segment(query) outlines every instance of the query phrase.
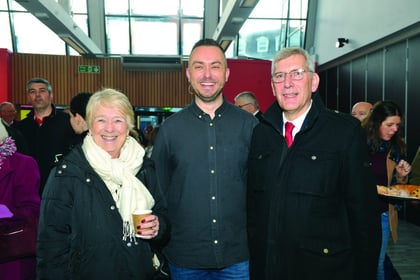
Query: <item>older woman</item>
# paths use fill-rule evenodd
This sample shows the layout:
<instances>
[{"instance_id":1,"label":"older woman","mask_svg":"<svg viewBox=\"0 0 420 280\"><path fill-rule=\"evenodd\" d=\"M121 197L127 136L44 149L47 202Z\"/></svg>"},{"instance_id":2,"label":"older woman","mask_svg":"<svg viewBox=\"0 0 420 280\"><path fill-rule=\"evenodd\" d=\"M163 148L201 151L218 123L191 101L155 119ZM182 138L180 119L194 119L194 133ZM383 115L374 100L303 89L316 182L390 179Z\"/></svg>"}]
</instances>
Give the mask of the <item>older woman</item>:
<instances>
[{"instance_id":1,"label":"older woman","mask_svg":"<svg viewBox=\"0 0 420 280\"><path fill-rule=\"evenodd\" d=\"M37 268L38 278L47 279L151 279L154 269L152 265L152 254L150 242L158 243L165 239L166 225L165 213L166 207L155 179L153 163L144 158L144 149L129 134L134 127L134 113L128 99L123 93L110 89L105 89L92 95L86 109L86 119L89 131L82 144L75 147L50 174L42 197L37 252L38 263ZM131 215L137 209L153 209L153 214L144 219L141 226L134 228Z\"/></svg>"},{"instance_id":2,"label":"older woman","mask_svg":"<svg viewBox=\"0 0 420 280\"><path fill-rule=\"evenodd\" d=\"M31 157L18 153L14 141L8 134L6 129L0 118L0 279L33 279L35 276L36 259L35 258L36 234L39 215L40 199L39 194L40 174L36 161Z\"/></svg>"}]
</instances>

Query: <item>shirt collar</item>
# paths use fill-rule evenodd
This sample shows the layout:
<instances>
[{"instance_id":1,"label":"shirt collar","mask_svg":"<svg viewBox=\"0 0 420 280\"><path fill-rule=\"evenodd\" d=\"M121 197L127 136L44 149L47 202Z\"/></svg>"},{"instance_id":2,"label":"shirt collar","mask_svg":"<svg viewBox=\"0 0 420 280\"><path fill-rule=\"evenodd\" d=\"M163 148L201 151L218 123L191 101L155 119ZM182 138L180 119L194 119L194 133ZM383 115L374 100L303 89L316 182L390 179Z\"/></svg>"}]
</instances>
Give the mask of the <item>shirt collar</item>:
<instances>
[{"instance_id":1,"label":"shirt collar","mask_svg":"<svg viewBox=\"0 0 420 280\"><path fill-rule=\"evenodd\" d=\"M292 131L293 137L295 136L297 132L299 132L304 122L306 117L312 106L312 99L310 105L307 109L301 116L292 121L289 121L286 117L283 111L283 114L282 112L283 118L283 135L285 132L285 123L288 122L292 122L294 126L293 133Z\"/></svg>"}]
</instances>

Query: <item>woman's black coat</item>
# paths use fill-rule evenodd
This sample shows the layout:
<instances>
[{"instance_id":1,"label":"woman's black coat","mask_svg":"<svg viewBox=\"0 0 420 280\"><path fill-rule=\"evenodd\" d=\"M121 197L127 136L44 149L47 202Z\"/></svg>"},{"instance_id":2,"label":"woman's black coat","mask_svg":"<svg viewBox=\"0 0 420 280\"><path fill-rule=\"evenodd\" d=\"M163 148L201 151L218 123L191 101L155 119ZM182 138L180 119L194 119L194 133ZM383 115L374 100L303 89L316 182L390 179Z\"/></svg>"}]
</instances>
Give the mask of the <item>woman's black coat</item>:
<instances>
[{"instance_id":1,"label":"woman's black coat","mask_svg":"<svg viewBox=\"0 0 420 280\"><path fill-rule=\"evenodd\" d=\"M165 217L166 205L155 177L153 161L145 158L142 167L137 176L150 191L155 200L153 211L159 218L160 230L158 237L153 241L147 241L136 237L136 242L122 240L123 232L123 223L111 194L102 180L87 162L80 145L78 145L52 170L44 191L41 204L41 213L38 238L37 257L38 261L37 270L37 279L151 279L154 272L150 243L166 240L167 226L167 221Z\"/></svg>"}]
</instances>

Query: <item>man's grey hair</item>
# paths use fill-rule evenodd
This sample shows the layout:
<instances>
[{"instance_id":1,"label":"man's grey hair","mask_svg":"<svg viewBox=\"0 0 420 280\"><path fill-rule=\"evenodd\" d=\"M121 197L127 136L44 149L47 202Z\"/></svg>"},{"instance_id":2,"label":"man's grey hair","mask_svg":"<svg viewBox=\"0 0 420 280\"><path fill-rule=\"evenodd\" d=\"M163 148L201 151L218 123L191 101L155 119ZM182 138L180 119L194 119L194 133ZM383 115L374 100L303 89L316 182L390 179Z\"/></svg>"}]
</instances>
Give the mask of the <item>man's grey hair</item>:
<instances>
[{"instance_id":1,"label":"man's grey hair","mask_svg":"<svg viewBox=\"0 0 420 280\"><path fill-rule=\"evenodd\" d=\"M297 47L290 47L288 48L284 48L277 52L272 61L272 76L275 74L277 61L278 62L287 58L293 55L302 55L305 59L306 63L306 67L309 71L314 72L315 72L315 65L314 61L307 51L301 48Z\"/></svg>"}]
</instances>

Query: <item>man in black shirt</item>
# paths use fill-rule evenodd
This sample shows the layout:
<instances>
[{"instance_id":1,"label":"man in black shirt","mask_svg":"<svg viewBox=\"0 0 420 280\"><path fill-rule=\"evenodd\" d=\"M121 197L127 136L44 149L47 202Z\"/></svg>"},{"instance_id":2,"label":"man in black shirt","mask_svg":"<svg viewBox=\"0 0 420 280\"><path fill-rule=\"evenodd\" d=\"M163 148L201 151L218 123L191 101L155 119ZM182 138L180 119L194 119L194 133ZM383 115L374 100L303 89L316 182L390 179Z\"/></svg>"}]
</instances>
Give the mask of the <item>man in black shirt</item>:
<instances>
[{"instance_id":1,"label":"man in black shirt","mask_svg":"<svg viewBox=\"0 0 420 280\"><path fill-rule=\"evenodd\" d=\"M33 78L27 82L26 89L28 96L28 102L34 107L26 118L21 121L17 124L17 128L22 132L29 147L29 154L35 158L39 166L41 175L40 194L41 194L51 169L58 160L70 150L71 144L74 140L75 134L71 126L68 114L60 111L52 104L53 94L51 84L46 80L42 78Z\"/></svg>"},{"instance_id":2,"label":"man in black shirt","mask_svg":"<svg viewBox=\"0 0 420 280\"><path fill-rule=\"evenodd\" d=\"M168 214L171 224L171 236L168 244L164 249L164 253L169 260L171 276L175 279L249 279L246 222L246 195L247 163L252 131L258 120L249 113L226 101L222 93L223 87L229 76L226 59L223 51L215 41L210 39L202 39L194 45L186 74L190 84L190 92L194 97L193 103L167 119L161 126L155 142L152 157L156 164L157 175L168 202Z\"/></svg>"}]
</instances>

